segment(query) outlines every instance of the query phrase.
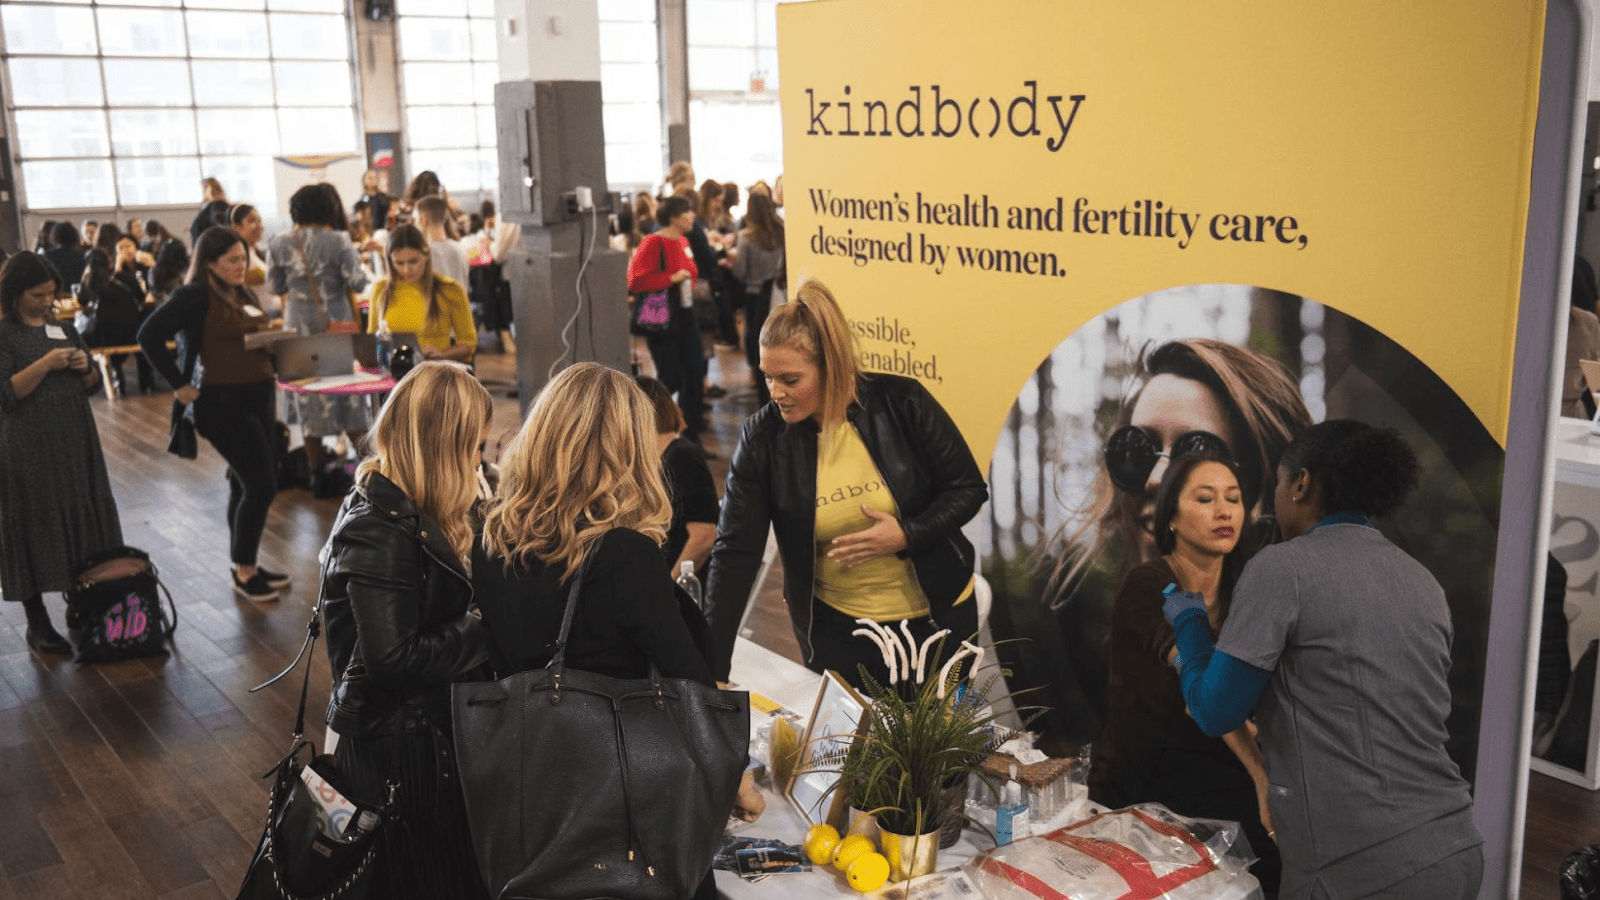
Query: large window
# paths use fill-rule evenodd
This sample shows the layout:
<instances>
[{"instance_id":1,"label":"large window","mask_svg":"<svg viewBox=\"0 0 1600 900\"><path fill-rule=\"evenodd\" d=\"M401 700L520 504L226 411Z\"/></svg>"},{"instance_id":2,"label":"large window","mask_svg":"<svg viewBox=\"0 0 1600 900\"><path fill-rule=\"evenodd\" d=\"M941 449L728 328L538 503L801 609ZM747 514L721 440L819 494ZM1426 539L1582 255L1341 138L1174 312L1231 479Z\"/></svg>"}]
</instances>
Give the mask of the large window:
<instances>
[{"instance_id":1,"label":"large window","mask_svg":"<svg viewBox=\"0 0 1600 900\"><path fill-rule=\"evenodd\" d=\"M687 0L687 15L691 148L694 170L701 180L733 181L743 187L763 179L770 184L782 169L782 133L778 99L778 77L775 0Z\"/></svg>"},{"instance_id":2,"label":"large window","mask_svg":"<svg viewBox=\"0 0 1600 900\"><path fill-rule=\"evenodd\" d=\"M499 80L493 0L403 0L398 5L398 39L408 172L434 171L448 190L460 192L480 191L496 194L498 175L493 98L494 85Z\"/></svg>"},{"instance_id":3,"label":"large window","mask_svg":"<svg viewBox=\"0 0 1600 900\"><path fill-rule=\"evenodd\" d=\"M665 171L661 89L660 44L655 0L599 0L601 76L608 181L616 188L647 188L659 181Z\"/></svg>"},{"instance_id":4,"label":"large window","mask_svg":"<svg viewBox=\"0 0 1600 900\"><path fill-rule=\"evenodd\" d=\"M401 0L397 8L408 170L414 173L431 168L449 190L497 193L498 164L492 91L499 78L493 0ZM599 0L601 73L608 180L615 186L648 185L659 178L662 170L662 140L658 41L654 0Z\"/></svg>"},{"instance_id":5,"label":"large window","mask_svg":"<svg viewBox=\"0 0 1600 900\"><path fill-rule=\"evenodd\" d=\"M231 196L266 202L275 196L273 156L359 152L344 0L101 0L93 6L83 0L7 0L0 4L0 27L5 39L8 106L12 116L25 206L30 209L113 208L197 203L202 176L218 177Z\"/></svg>"}]
</instances>

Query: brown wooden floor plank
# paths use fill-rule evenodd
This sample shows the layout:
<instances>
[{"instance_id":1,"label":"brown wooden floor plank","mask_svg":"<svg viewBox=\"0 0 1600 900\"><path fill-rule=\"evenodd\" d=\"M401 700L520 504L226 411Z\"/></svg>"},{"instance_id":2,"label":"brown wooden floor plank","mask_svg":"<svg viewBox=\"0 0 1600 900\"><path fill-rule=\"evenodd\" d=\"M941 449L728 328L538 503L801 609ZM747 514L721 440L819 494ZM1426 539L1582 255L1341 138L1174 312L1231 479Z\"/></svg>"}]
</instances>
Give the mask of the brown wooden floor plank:
<instances>
[{"instance_id":1,"label":"brown wooden floor plank","mask_svg":"<svg viewBox=\"0 0 1600 900\"><path fill-rule=\"evenodd\" d=\"M255 848L255 842L265 821L265 803L263 799L260 811L260 821L247 840L236 828L222 817L213 817L185 826L179 830L179 837L205 869L214 884L237 887L242 881L246 866Z\"/></svg>"},{"instance_id":2,"label":"brown wooden floor plank","mask_svg":"<svg viewBox=\"0 0 1600 900\"><path fill-rule=\"evenodd\" d=\"M162 894L210 880L210 876L180 832L181 824L162 819L149 810L130 815L109 817L106 821L107 826L155 894Z\"/></svg>"},{"instance_id":3,"label":"brown wooden floor plank","mask_svg":"<svg viewBox=\"0 0 1600 900\"><path fill-rule=\"evenodd\" d=\"M60 864L63 858L37 819L41 810L83 800L82 794L47 741L36 740L0 749L0 871L13 878Z\"/></svg>"},{"instance_id":4,"label":"brown wooden floor plank","mask_svg":"<svg viewBox=\"0 0 1600 900\"><path fill-rule=\"evenodd\" d=\"M205 881L161 895L157 900L224 900L235 895L238 885L234 885L232 889L226 891L214 882Z\"/></svg>"},{"instance_id":5,"label":"brown wooden floor plank","mask_svg":"<svg viewBox=\"0 0 1600 900\"><path fill-rule=\"evenodd\" d=\"M57 885L54 897L126 898L136 900L153 897L156 893L96 808L87 803L76 803L47 809L40 813L41 823L53 840L65 863L66 885ZM134 812L119 815L138 815Z\"/></svg>"},{"instance_id":6,"label":"brown wooden floor plank","mask_svg":"<svg viewBox=\"0 0 1600 900\"><path fill-rule=\"evenodd\" d=\"M73 698L62 693L44 697L38 705L52 745L88 802L103 817L136 813L147 800L139 795L138 783L118 755L83 713Z\"/></svg>"}]
</instances>

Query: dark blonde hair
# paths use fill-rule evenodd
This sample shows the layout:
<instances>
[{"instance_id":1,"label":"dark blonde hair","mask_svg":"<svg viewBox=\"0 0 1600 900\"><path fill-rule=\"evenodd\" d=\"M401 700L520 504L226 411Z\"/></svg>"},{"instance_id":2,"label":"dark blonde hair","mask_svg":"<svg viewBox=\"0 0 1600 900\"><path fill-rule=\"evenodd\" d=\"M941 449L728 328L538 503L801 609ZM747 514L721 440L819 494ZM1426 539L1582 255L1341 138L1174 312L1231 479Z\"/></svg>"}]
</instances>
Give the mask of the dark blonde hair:
<instances>
[{"instance_id":1,"label":"dark blonde hair","mask_svg":"<svg viewBox=\"0 0 1600 900\"><path fill-rule=\"evenodd\" d=\"M761 330L759 342L761 347L790 347L808 353L821 375L821 407L823 432L828 433L844 421L849 405L857 399L857 367L854 338L838 302L826 286L814 279L806 279L791 299L772 310Z\"/></svg>"},{"instance_id":2,"label":"dark blonde hair","mask_svg":"<svg viewBox=\"0 0 1600 900\"><path fill-rule=\"evenodd\" d=\"M634 381L650 400L653 406L656 417L656 434L680 434L687 426L681 410L667 387L656 378L641 375L635 376Z\"/></svg>"},{"instance_id":3,"label":"dark blonde hair","mask_svg":"<svg viewBox=\"0 0 1600 900\"><path fill-rule=\"evenodd\" d=\"M418 365L398 383L378 415L368 436L374 454L362 462L356 474L357 483L366 484L374 471L391 480L423 512L437 523L453 550L463 559L472 545L472 531L467 515L479 493L478 454L483 434L492 418L491 394L461 365L429 360Z\"/></svg>"},{"instance_id":4,"label":"dark blonde hair","mask_svg":"<svg viewBox=\"0 0 1600 900\"><path fill-rule=\"evenodd\" d=\"M484 516L483 546L508 566L533 558L565 569L563 580L571 578L608 530L629 527L661 544L671 519L671 508L656 447L656 413L650 401L628 376L592 362L581 362L561 371L539 394L507 452L498 489Z\"/></svg>"}]
</instances>

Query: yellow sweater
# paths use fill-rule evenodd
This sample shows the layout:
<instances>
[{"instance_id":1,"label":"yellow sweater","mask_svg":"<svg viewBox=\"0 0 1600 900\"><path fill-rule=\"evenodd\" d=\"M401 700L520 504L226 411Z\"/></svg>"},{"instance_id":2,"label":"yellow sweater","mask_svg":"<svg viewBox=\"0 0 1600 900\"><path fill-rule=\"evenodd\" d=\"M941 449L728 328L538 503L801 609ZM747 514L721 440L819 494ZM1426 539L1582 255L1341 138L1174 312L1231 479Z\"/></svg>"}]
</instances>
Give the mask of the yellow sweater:
<instances>
[{"instance_id":1,"label":"yellow sweater","mask_svg":"<svg viewBox=\"0 0 1600 900\"><path fill-rule=\"evenodd\" d=\"M471 311L466 294L458 283L443 276L437 276L439 284L438 294L440 309L439 319L430 326L427 320L428 301L420 287L412 282L396 282L392 300L380 315L379 308L388 285L387 279L378 282L374 289L368 324L369 333L378 333L380 317L386 324L390 333L417 333L419 344L439 350L447 349L454 343L466 344L475 348L477 339Z\"/></svg>"}]
</instances>

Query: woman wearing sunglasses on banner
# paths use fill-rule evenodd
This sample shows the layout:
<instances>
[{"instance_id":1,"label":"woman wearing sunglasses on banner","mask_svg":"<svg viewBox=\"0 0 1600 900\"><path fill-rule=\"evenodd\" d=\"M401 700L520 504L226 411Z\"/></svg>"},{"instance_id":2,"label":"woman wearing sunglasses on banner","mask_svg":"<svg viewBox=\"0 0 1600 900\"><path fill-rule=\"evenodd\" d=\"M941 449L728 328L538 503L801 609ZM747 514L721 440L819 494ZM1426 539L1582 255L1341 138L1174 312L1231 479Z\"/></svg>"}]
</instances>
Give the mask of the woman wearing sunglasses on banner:
<instances>
[{"instance_id":1,"label":"woman wearing sunglasses on banner","mask_svg":"<svg viewBox=\"0 0 1600 900\"><path fill-rule=\"evenodd\" d=\"M1171 591L1162 611L1175 630L1184 700L1202 731L1215 736L1237 729L1254 710L1270 782L1271 816L1283 862L1282 896L1462 900L1478 897L1482 873L1481 837L1474 825L1470 789L1445 749L1453 625L1444 590L1428 570L1385 537L1370 520L1396 511L1417 484L1419 465L1414 451L1394 432L1346 419L1316 424L1286 449L1278 471L1276 509L1285 542L1263 550L1247 564L1234 590L1232 607L1215 641L1205 600L1190 591Z\"/></svg>"},{"instance_id":2,"label":"woman wearing sunglasses on banner","mask_svg":"<svg viewBox=\"0 0 1600 900\"><path fill-rule=\"evenodd\" d=\"M1259 860L1251 868L1268 899L1278 895L1278 855L1272 842L1265 767L1255 738L1243 725L1219 739L1202 733L1185 712L1178 688L1173 631L1162 616L1163 591L1170 583L1201 596L1213 629L1226 619L1232 587L1244 562L1239 546L1240 534L1248 527L1256 496L1239 482L1237 466L1222 447L1186 451L1175 447L1157 494L1154 519L1155 543L1161 556L1137 566L1121 581L1114 604L1110 641L1109 717L1103 738L1095 744L1089 780L1090 798L1110 809L1155 801L1184 816L1240 821Z\"/></svg>"},{"instance_id":3,"label":"woman wearing sunglasses on banner","mask_svg":"<svg viewBox=\"0 0 1600 900\"><path fill-rule=\"evenodd\" d=\"M1238 462L1240 482L1255 500L1251 527L1240 534L1240 545L1246 554L1273 538L1271 498L1277 460L1291 439L1312 423L1296 383L1281 364L1262 353L1216 340L1195 338L1168 342L1147 353L1139 363L1144 382L1128 403L1103 448L1103 470L1094 481L1089 502L1073 522L1082 523L1056 540L1062 549L1044 596L1056 615L1071 677L1060 679L1055 671L1032 673L1019 666L1012 680L1012 688L1043 685L1054 708L1081 711L1104 722L1107 714L1107 652L1115 585L1133 568L1160 555L1155 542L1154 519L1156 493L1170 455L1209 449L1225 449ZM1046 735L1067 727L1049 713L1040 720Z\"/></svg>"},{"instance_id":4,"label":"woman wearing sunglasses on banner","mask_svg":"<svg viewBox=\"0 0 1600 900\"><path fill-rule=\"evenodd\" d=\"M718 678L727 679L736 632L763 557L769 526L775 529L783 564L785 597L805 664L815 671L836 670L853 684L860 685L859 664L883 682L888 669L873 641L853 634L865 617L899 630L903 621L920 642L941 629L950 629L946 655L977 632L973 547L960 531L988 498L987 485L961 433L940 404L915 379L858 372L852 334L834 296L818 281L806 281L791 300L772 310L760 334L761 364L773 400L748 419L731 462L708 583Z\"/></svg>"}]
</instances>

